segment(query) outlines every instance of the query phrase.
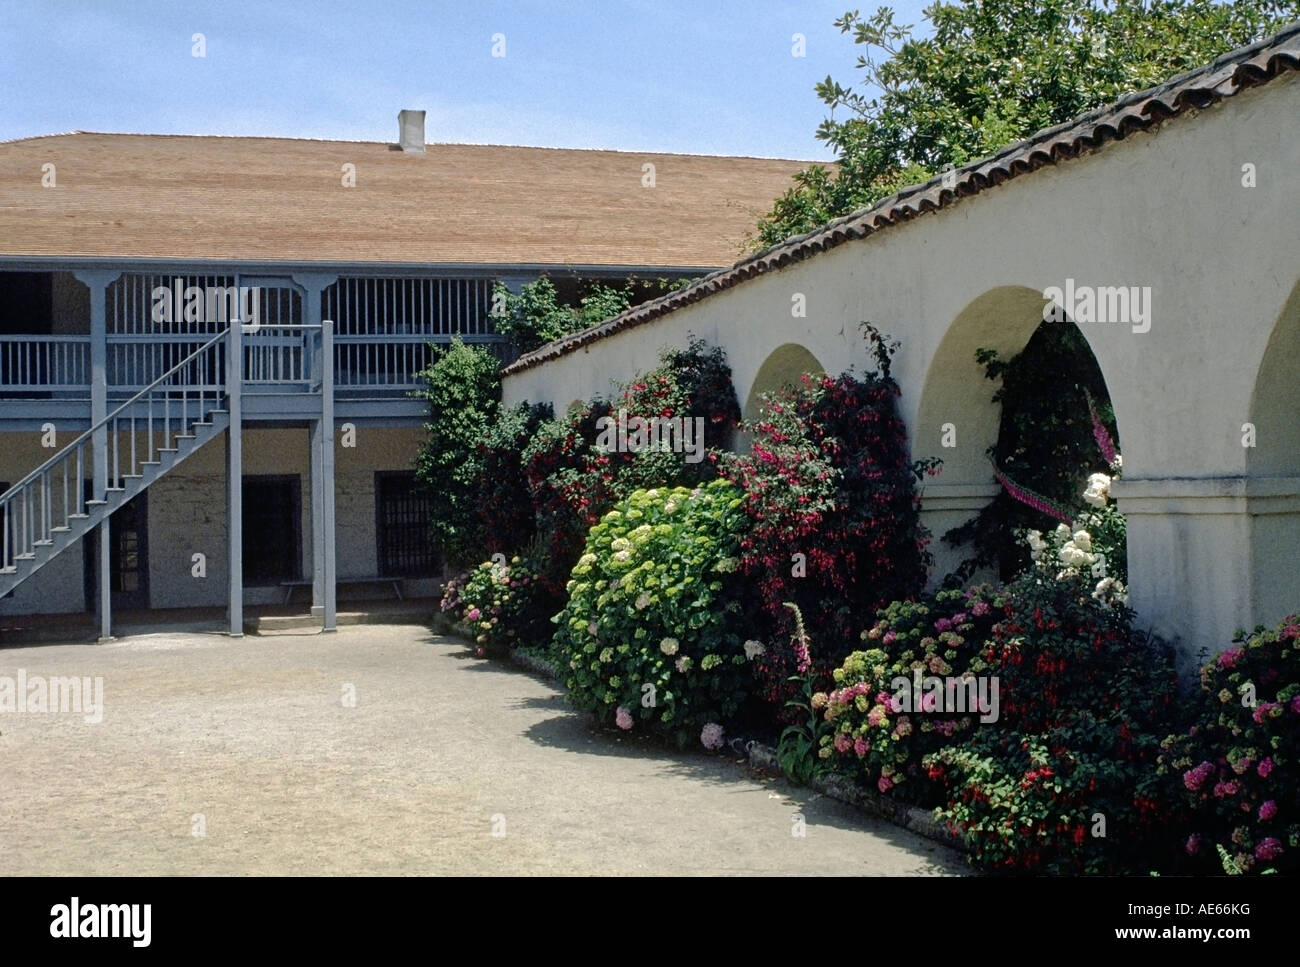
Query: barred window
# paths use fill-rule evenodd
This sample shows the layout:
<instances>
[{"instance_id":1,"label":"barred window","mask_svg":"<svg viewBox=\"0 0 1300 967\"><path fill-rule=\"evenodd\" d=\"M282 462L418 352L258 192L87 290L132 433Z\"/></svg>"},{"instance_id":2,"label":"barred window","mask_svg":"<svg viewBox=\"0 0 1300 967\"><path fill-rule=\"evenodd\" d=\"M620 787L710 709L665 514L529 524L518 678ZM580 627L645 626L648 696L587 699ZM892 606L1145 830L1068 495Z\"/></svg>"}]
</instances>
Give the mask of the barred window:
<instances>
[{"instance_id":1,"label":"barred window","mask_svg":"<svg viewBox=\"0 0 1300 967\"><path fill-rule=\"evenodd\" d=\"M378 562L380 577L420 577L436 574L437 558L429 534L429 510L431 498L419 490L413 472L390 471L375 473Z\"/></svg>"}]
</instances>

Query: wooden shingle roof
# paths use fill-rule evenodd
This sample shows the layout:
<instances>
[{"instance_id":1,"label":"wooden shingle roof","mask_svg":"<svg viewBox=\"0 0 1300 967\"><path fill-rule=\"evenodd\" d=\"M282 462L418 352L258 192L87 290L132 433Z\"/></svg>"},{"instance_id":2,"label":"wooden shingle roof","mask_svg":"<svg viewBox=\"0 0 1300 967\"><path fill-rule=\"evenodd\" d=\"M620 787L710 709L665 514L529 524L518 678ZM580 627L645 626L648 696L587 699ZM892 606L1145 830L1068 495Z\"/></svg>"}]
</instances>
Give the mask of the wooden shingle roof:
<instances>
[{"instance_id":1,"label":"wooden shingle roof","mask_svg":"<svg viewBox=\"0 0 1300 967\"><path fill-rule=\"evenodd\" d=\"M709 269L731 264L740 253L746 235L806 162L749 158L453 144L430 144L425 155L406 154L388 144L264 138L107 134L78 132L0 143L0 256L149 258L293 262L672 267ZM355 165L355 187L343 187L344 165ZM642 187L645 164L654 164L654 187ZM47 163L54 165L55 187L41 186Z\"/></svg>"}]
</instances>

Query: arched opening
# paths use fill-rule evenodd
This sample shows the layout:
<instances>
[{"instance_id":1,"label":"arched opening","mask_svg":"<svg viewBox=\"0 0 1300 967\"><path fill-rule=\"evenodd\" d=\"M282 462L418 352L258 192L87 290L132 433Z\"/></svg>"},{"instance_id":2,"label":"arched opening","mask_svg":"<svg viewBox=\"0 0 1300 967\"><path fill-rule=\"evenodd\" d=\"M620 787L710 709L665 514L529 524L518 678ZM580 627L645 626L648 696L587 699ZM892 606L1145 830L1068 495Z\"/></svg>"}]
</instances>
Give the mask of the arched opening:
<instances>
[{"instance_id":1,"label":"arched opening","mask_svg":"<svg viewBox=\"0 0 1300 967\"><path fill-rule=\"evenodd\" d=\"M926 486L927 525L935 537L936 578L952 573L966 581L978 574L1008 579L1029 564L1027 550L1016 534L1022 529L1049 529L1059 521L1011 496L995 479L994 466L1018 486L1064 507L1078 507L1089 473L1106 470L1106 460L1095 438L1089 404L1091 398L1111 440L1118 443L1104 376L1084 334L1071 321L1043 321L1044 297L1037 291L1020 287L1001 287L974 299L954 320L930 364L921 399L913 447L917 457L938 456L945 462L936 484Z\"/></svg>"},{"instance_id":2,"label":"arched opening","mask_svg":"<svg viewBox=\"0 0 1300 967\"><path fill-rule=\"evenodd\" d=\"M1296 283L1274 327L1257 373L1251 400L1250 420L1240 428L1248 475L1248 510L1250 517L1252 612L1255 622L1270 624L1300 608L1300 571L1295 564L1295 548L1300 540L1300 394L1296 375L1300 370L1300 283Z\"/></svg>"},{"instance_id":3,"label":"arched opening","mask_svg":"<svg viewBox=\"0 0 1300 967\"><path fill-rule=\"evenodd\" d=\"M789 386L797 385L805 373L819 375L824 373L825 369L815 355L800 344L787 343L778 347L769 354L757 371L742 410L742 419L747 423L758 418L763 396ZM736 450L747 453L751 442L747 434L741 432L736 435Z\"/></svg>"}]
</instances>

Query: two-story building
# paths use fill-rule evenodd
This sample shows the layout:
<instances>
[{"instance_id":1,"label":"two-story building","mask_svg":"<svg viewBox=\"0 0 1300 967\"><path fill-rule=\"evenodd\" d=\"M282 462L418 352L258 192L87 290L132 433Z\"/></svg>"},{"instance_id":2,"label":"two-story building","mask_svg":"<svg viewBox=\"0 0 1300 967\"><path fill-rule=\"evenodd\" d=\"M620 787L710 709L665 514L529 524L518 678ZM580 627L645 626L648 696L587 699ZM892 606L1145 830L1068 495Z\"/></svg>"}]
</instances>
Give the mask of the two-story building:
<instances>
[{"instance_id":1,"label":"two-story building","mask_svg":"<svg viewBox=\"0 0 1300 967\"><path fill-rule=\"evenodd\" d=\"M250 138L72 133L0 143L0 615L97 610L101 635L110 635L112 609L228 605L232 634L241 632L243 604L284 601L295 589L330 629L339 582L385 579L401 594L428 594L436 587L436 566L425 525L429 498L415 490L412 469L426 417L415 376L453 336L507 350L488 318L493 283L517 287L545 273L570 295L585 281L694 277L732 263L754 223L803 163L764 159L424 143L423 112L402 112L398 144Z\"/></svg>"}]
</instances>

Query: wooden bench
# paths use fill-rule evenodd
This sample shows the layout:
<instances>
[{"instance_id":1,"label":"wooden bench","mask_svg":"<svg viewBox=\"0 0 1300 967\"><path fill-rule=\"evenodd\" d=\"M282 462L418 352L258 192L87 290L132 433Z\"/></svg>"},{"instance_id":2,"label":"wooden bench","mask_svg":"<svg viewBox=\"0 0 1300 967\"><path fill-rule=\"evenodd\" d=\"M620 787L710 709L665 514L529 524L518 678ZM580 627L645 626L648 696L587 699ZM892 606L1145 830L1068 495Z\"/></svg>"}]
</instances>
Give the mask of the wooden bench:
<instances>
[{"instance_id":1,"label":"wooden bench","mask_svg":"<svg viewBox=\"0 0 1300 967\"><path fill-rule=\"evenodd\" d=\"M349 577L336 579L336 585L340 587L348 585L391 585L398 601L404 600L401 591L401 577ZM281 586L286 589L284 604L289 604L294 591L299 588L310 588L314 585L312 580L280 581Z\"/></svg>"}]
</instances>

